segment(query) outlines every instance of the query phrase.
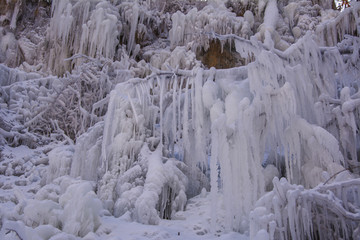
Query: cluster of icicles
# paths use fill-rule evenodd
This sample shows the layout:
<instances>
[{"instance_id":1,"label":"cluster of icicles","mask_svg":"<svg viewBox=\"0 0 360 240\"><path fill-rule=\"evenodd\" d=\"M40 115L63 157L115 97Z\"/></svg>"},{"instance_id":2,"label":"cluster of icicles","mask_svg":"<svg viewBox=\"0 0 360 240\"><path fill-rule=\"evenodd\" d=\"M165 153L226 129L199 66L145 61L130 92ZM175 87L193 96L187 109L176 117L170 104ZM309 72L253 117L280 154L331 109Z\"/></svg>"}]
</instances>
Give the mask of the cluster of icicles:
<instances>
[{"instance_id":1,"label":"cluster of icicles","mask_svg":"<svg viewBox=\"0 0 360 240\"><path fill-rule=\"evenodd\" d=\"M210 176L213 210L212 219L213 229L217 228L216 221L219 192L224 196L226 216L225 227L229 230L244 232L249 228L248 220L251 216L253 230L264 225L257 211L271 211L272 207L262 210L257 208L250 214L255 202L264 194L266 189L272 189L272 177L286 177L290 183L313 188L342 170L348 164L339 148L339 141L328 131L321 127L320 111L326 111L326 103L319 101L320 96L337 97L337 80L333 72L341 73L344 68L341 57L337 51L320 50L308 34L297 43L295 47L281 54L262 49L253 62L247 66L226 70L204 69L180 70L174 72L158 71L144 79L133 79L118 85L111 94L104 126L102 142L93 160L97 166L102 166L102 177L99 194L101 199L109 203L108 207L119 215L134 207L134 216L139 222L157 224L157 211L151 211L154 218L143 219L141 203L154 210L158 205L163 218L166 204L171 203L172 214L165 216L173 216L176 210L183 209L187 196L193 196L206 186L206 181L199 180L203 174ZM292 204L307 216L309 221L294 219L287 223L278 220L290 215L290 200L275 206L288 209L288 215L274 216L273 227L263 227L272 231L272 236L291 237L295 239L316 234L317 228L309 218L318 211L311 203L312 192L304 192L308 200L297 206L295 196ZM335 230L339 236L350 236L354 222L342 219L343 225ZM359 192L353 188L335 197L340 199L349 192L354 195L352 203L356 210L359 206ZM136 184L131 182L144 176L143 156L150 156L146 163L149 167L144 183ZM236 43L241 52L251 51L252 47L242 43ZM73 164L89 161L89 157L76 157ZM79 152L84 152L89 145L82 145L80 140ZM337 221L335 217L323 224L330 226ZM290 228L291 232L276 230L285 226ZM333 216L341 217L342 212L332 211ZM150 169L155 169L160 177L153 176ZM166 175L166 170L178 177L172 178ZM331 194L315 199L315 205L319 199L331 197ZM82 175L80 167L78 172L73 172L74 176ZM142 200L128 199L137 195ZM160 185L162 189L146 187ZM159 197L152 196L149 192L156 193ZM282 194L291 194L286 189ZM338 131L347 131L350 129L338 129ZM349 112L351 116L355 117L354 112ZM111 189L117 189L113 194ZM336 201L329 201L336 205Z\"/></svg>"}]
</instances>

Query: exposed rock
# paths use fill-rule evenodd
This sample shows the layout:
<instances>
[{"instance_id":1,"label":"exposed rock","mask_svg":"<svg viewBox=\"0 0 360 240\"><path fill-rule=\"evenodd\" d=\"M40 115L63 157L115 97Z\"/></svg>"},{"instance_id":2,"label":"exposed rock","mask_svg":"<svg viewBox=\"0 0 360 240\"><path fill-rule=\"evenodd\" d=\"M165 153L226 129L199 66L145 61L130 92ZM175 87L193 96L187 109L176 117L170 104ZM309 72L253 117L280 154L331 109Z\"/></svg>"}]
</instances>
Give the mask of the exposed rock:
<instances>
[{"instance_id":1,"label":"exposed rock","mask_svg":"<svg viewBox=\"0 0 360 240\"><path fill-rule=\"evenodd\" d=\"M214 40L209 43L209 48L206 52L202 49L198 51L197 55L197 59L201 61L205 66L209 68L214 67L218 69L225 69L234 67L244 65L245 61L245 60L241 58L240 54L235 51L234 45L232 46L231 47L229 43L225 43L222 48L221 43L219 40Z\"/></svg>"}]
</instances>

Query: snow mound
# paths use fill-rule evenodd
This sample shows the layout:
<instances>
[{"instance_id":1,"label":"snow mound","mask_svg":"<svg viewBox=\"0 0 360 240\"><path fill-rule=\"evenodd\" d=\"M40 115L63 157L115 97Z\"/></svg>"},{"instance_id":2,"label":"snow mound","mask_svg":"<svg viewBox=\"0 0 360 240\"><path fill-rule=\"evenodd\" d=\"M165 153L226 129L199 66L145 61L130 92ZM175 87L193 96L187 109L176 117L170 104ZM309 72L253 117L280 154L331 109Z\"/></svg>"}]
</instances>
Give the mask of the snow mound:
<instances>
[{"instance_id":1,"label":"snow mound","mask_svg":"<svg viewBox=\"0 0 360 240\"><path fill-rule=\"evenodd\" d=\"M18 203L13 211L8 214L12 217L4 221L1 234L9 235L4 231L13 231L20 237L24 239L48 239L52 237L56 237L65 236L74 238L74 236L84 237L90 232L95 232L101 224L100 216L102 212L102 204L94 192L94 188L90 182L75 180L68 177L62 177L54 180L54 186L47 185L38 191L34 199L26 199L22 194L17 194L17 199Z\"/></svg>"}]
</instances>

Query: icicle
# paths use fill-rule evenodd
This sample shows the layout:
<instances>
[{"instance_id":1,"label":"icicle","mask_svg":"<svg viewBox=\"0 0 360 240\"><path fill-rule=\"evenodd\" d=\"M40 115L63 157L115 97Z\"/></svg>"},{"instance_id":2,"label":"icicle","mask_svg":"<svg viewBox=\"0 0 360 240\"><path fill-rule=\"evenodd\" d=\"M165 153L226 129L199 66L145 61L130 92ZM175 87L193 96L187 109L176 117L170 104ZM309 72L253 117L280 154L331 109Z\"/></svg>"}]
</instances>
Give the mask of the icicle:
<instances>
[{"instance_id":1,"label":"icicle","mask_svg":"<svg viewBox=\"0 0 360 240\"><path fill-rule=\"evenodd\" d=\"M177 102L178 108L177 112L178 120L178 124L177 128L180 133L182 128L181 123L181 102L183 94L183 90L182 88L184 80L184 77L181 77L181 79L179 87L178 96L177 95L178 104ZM178 141L180 138L180 136L177 136Z\"/></svg>"},{"instance_id":2,"label":"icicle","mask_svg":"<svg viewBox=\"0 0 360 240\"><path fill-rule=\"evenodd\" d=\"M138 116L138 115L135 108L131 97L130 96L129 92L128 95L127 93L128 99L131 105L132 109L133 112L135 117L136 123L137 125L139 123Z\"/></svg>"},{"instance_id":3,"label":"icicle","mask_svg":"<svg viewBox=\"0 0 360 240\"><path fill-rule=\"evenodd\" d=\"M157 83L160 89L160 104L159 102L160 110L160 123L159 121L160 127L160 145L163 145L163 115L164 111L163 106L164 90L165 86L164 86L165 84L164 79L159 79L161 78L157 77Z\"/></svg>"},{"instance_id":4,"label":"icicle","mask_svg":"<svg viewBox=\"0 0 360 240\"><path fill-rule=\"evenodd\" d=\"M13 31L16 27L17 21L20 8L20 5L23 3L19 0L17 0L15 5L10 24L10 27Z\"/></svg>"},{"instance_id":5,"label":"icicle","mask_svg":"<svg viewBox=\"0 0 360 240\"><path fill-rule=\"evenodd\" d=\"M211 130L212 134L211 139L211 149L210 170L211 192L211 227L212 231L216 232L217 220L218 190L218 184L219 179L218 176L219 174L218 169L218 165L222 157L220 154L222 145L220 141L222 140L221 138L222 134L221 131L223 131L224 117L223 109L224 107L222 102L218 101L212 106L210 114L212 123Z\"/></svg>"},{"instance_id":6,"label":"icicle","mask_svg":"<svg viewBox=\"0 0 360 240\"><path fill-rule=\"evenodd\" d=\"M176 129L177 123L176 121L177 119L176 115L177 111L177 105L176 107L177 99L176 101L177 94L177 90L178 80L176 76L175 77L172 83L173 88L172 101L172 137L171 148L172 156L175 157L174 148L174 144L176 140L177 142L176 135L177 127Z\"/></svg>"},{"instance_id":7,"label":"icicle","mask_svg":"<svg viewBox=\"0 0 360 240\"><path fill-rule=\"evenodd\" d=\"M190 154L190 147L189 130L190 132L189 125L189 107L190 109L189 102L189 84L190 80L188 78L186 81L185 91L184 94L185 95L183 111L183 135L184 153L185 151L184 162L189 166L194 168L193 163L195 161L191 161L189 154Z\"/></svg>"},{"instance_id":8,"label":"icicle","mask_svg":"<svg viewBox=\"0 0 360 240\"><path fill-rule=\"evenodd\" d=\"M191 125L193 131L195 128L195 118L196 120L195 111L195 103L196 105L195 98L195 79L193 78L191 78L191 84L190 95L191 111L191 120L192 118Z\"/></svg>"},{"instance_id":9,"label":"icicle","mask_svg":"<svg viewBox=\"0 0 360 240\"><path fill-rule=\"evenodd\" d=\"M200 163L201 169L206 170L207 162L205 143L205 129L204 114L202 98L203 73L203 69L198 69L194 82L194 86L195 90L193 102L194 102L194 116L193 120L194 124L193 124L195 132L195 159Z\"/></svg>"},{"instance_id":10,"label":"icicle","mask_svg":"<svg viewBox=\"0 0 360 240\"><path fill-rule=\"evenodd\" d=\"M129 40L128 42L127 49L129 53L129 56L132 51L135 40L135 36L138 23L139 13L139 6L137 1L132 7L132 13L131 24Z\"/></svg>"}]
</instances>

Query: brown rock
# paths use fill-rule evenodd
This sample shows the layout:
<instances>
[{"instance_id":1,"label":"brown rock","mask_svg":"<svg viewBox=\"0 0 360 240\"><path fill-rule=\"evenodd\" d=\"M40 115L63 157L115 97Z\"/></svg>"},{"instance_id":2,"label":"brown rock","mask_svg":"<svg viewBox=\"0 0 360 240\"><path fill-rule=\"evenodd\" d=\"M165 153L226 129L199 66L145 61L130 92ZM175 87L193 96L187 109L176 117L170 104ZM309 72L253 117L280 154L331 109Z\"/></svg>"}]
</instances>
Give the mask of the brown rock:
<instances>
[{"instance_id":1,"label":"brown rock","mask_svg":"<svg viewBox=\"0 0 360 240\"><path fill-rule=\"evenodd\" d=\"M206 52L203 48L197 53L197 59L201 61L205 66L209 68L214 67L218 69L224 69L231 68L239 66L244 65L245 61L245 60L241 58L239 53L236 52L234 45L230 47L230 43L225 43L222 49L221 44L219 40L212 40L209 44L209 48Z\"/></svg>"}]
</instances>

